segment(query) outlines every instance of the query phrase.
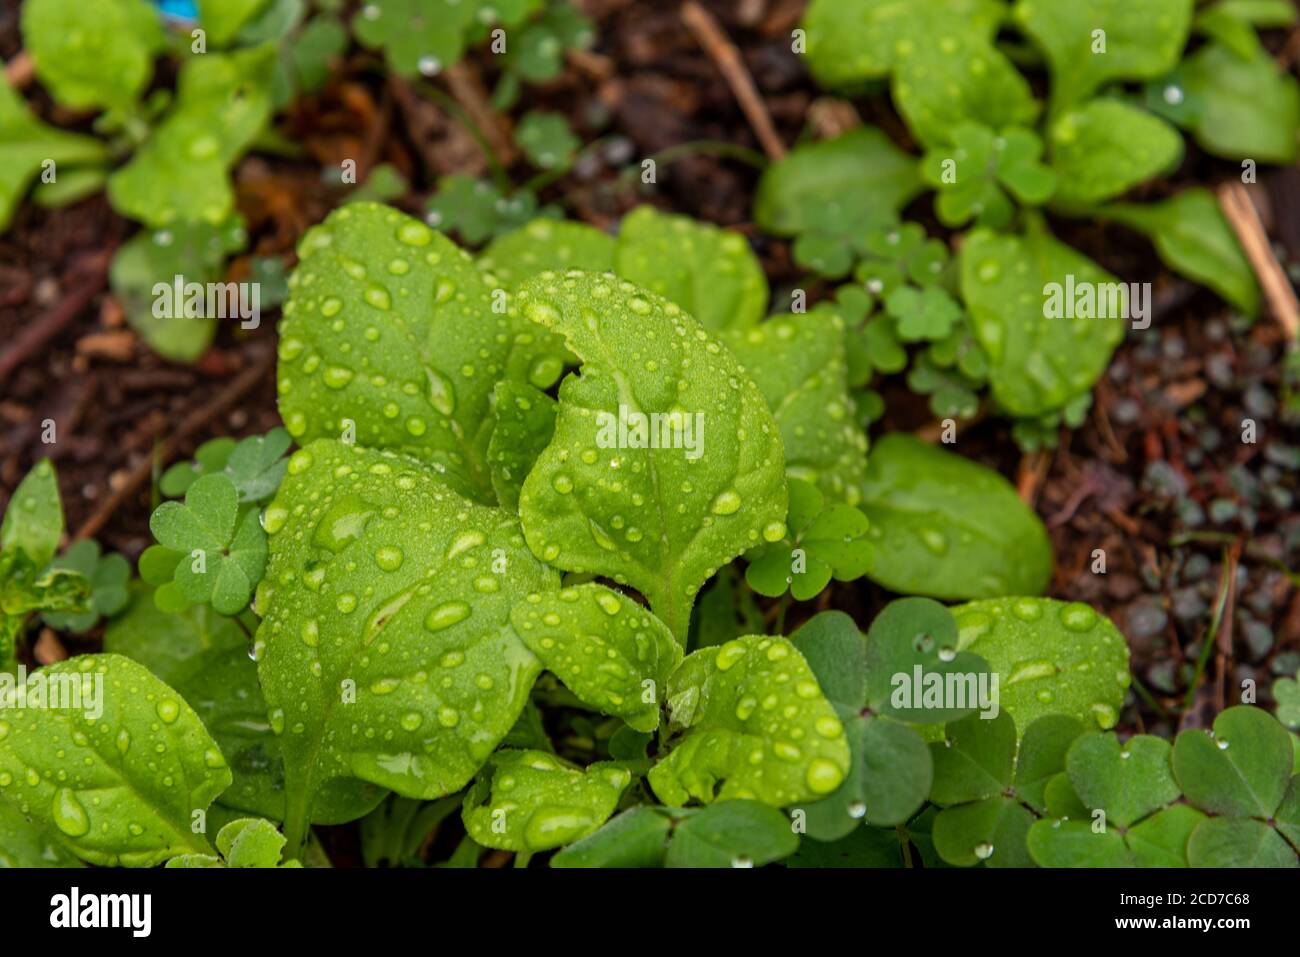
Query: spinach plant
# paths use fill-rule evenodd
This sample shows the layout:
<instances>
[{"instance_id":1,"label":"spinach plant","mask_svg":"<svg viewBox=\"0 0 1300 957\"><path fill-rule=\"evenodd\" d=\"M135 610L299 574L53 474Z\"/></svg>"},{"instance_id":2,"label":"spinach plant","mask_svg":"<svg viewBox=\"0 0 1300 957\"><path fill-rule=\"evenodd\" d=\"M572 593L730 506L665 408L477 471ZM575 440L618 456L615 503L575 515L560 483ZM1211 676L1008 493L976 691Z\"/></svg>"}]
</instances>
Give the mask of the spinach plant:
<instances>
[{"instance_id":1,"label":"spinach plant","mask_svg":"<svg viewBox=\"0 0 1300 957\"><path fill-rule=\"evenodd\" d=\"M1129 682L1127 645L1113 625L1089 606L1042 598L1052 566L1044 528L1002 479L974 462L891 435L871 451L851 422L845 324L806 314L766 317L767 283L746 243L724 230L644 209L629 214L617 236L543 219L495 239L477 260L420 221L376 203L352 202L304 235L280 326L277 384L284 430L201 446L194 461L168 470L127 610L108 625L103 652L39 669L0 699L0 859L25 863L270 867L312 862L311 827L359 820L366 863L419 863L457 810L465 835L442 865L471 866L487 851L564 866L901 865L918 854L927 865L1286 862L1295 852L1292 738L1269 714L1246 706L1223 713L1213 733L1186 730L1173 746L1139 736L1121 746L1114 734ZM787 636L764 620L756 592L781 610L865 575L904 595L875 616L866 633L844 612L817 613ZM101 689L102 711L7 708L68 677ZM27 539L47 563L58 534L21 511L5 523L4 546ZM1110 837L1080 832L1095 811L1109 820Z\"/></svg>"}]
</instances>

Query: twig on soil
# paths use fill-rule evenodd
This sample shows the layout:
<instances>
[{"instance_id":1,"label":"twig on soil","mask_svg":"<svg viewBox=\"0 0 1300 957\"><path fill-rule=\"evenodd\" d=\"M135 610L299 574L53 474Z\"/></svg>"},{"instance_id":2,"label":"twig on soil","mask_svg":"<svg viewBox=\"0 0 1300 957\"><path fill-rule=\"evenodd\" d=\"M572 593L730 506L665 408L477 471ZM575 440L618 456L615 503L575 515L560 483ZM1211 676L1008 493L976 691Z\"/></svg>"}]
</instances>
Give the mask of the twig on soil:
<instances>
[{"instance_id":1,"label":"twig on soil","mask_svg":"<svg viewBox=\"0 0 1300 957\"><path fill-rule=\"evenodd\" d=\"M30 84L34 74L34 64L29 53L25 50L21 50L5 64L4 69L5 77L10 86L20 91Z\"/></svg>"},{"instance_id":2,"label":"twig on soil","mask_svg":"<svg viewBox=\"0 0 1300 957\"><path fill-rule=\"evenodd\" d=\"M708 55L712 58L730 87L765 153L773 160L779 160L785 155L786 149L776 132L769 113L758 92L738 50L712 16L693 0L688 0L682 5L681 17Z\"/></svg>"},{"instance_id":3,"label":"twig on soil","mask_svg":"<svg viewBox=\"0 0 1300 957\"><path fill-rule=\"evenodd\" d=\"M0 383L4 382L14 370L20 366L79 315L103 288L114 250L110 248L86 256L73 266L68 281L71 291L34 323L26 327L0 356Z\"/></svg>"},{"instance_id":4,"label":"twig on soil","mask_svg":"<svg viewBox=\"0 0 1300 957\"><path fill-rule=\"evenodd\" d=\"M1051 461L1049 454L1045 451L1039 451L1022 456L1018 472L1017 485L1018 495L1025 504L1032 508L1035 504L1040 487L1049 470Z\"/></svg>"},{"instance_id":5,"label":"twig on soil","mask_svg":"<svg viewBox=\"0 0 1300 957\"><path fill-rule=\"evenodd\" d=\"M1235 181L1229 181L1219 186L1218 195L1221 208L1232 226L1250 262L1275 318L1281 323L1292 345L1300 338L1300 302L1285 273L1273 253L1259 215L1243 185Z\"/></svg>"},{"instance_id":6,"label":"twig on soil","mask_svg":"<svg viewBox=\"0 0 1300 957\"><path fill-rule=\"evenodd\" d=\"M500 116L491 107L485 90L478 75L467 61L463 60L446 69L445 76L452 94L486 139L496 160L504 167L510 167L517 155L514 144L503 129Z\"/></svg>"},{"instance_id":7,"label":"twig on soil","mask_svg":"<svg viewBox=\"0 0 1300 957\"><path fill-rule=\"evenodd\" d=\"M251 364L211 400L188 415L171 435L162 442L153 455L145 456L129 471L122 482L77 531L73 537L74 541L95 536L108 521L137 491L153 472L155 461L163 465L174 457L180 445L201 430L213 419L229 408L258 385L272 368L276 357L276 350L267 345L255 352Z\"/></svg>"},{"instance_id":8,"label":"twig on soil","mask_svg":"<svg viewBox=\"0 0 1300 957\"><path fill-rule=\"evenodd\" d=\"M1218 712L1224 710L1225 702L1226 658L1231 649L1233 607L1238 564L1242 547L1238 541L1224 549L1223 564L1217 598L1209 625L1202 639L1203 643L1184 701L1184 710L1189 712L1193 708L1200 680L1208 661L1211 651L1218 647L1217 665L1220 679L1216 704ZM1227 650L1223 649L1226 641Z\"/></svg>"}]
</instances>

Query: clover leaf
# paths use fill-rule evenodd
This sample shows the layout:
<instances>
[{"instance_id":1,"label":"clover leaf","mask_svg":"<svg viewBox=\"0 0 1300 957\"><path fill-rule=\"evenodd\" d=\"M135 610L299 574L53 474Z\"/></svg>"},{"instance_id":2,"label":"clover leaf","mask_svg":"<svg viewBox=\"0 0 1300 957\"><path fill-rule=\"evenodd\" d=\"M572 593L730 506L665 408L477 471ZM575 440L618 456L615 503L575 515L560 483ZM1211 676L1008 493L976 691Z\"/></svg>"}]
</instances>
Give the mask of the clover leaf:
<instances>
[{"instance_id":1,"label":"clover leaf","mask_svg":"<svg viewBox=\"0 0 1300 957\"><path fill-rule=\"evenodd\" d=\"M1212 289L1226 301L1249 315L1258 314L1260 299L1258 282L1235 234L1213 194L1205 188L1191 188L1165 201L1139 204L1111 204L1095 211L1099 217L1125 225L1146 235L1152 242L1162 262L1176 272Z\"/></svg>"},{"instance_id":2,"label":"clover leaf","mask_svg":"<svg viewBox=\"0 0 1300 957\"><path fill-rule=\"evenodd\" d=\"M1012 16L1045 53L1052 73L1051 93L1054 113L1083 101L1100 87L1115 80L1148 79L1163 75L1177 63L1190 31L1193 0L1157 0L1138 6L1119 0L1083 0L1065 5L1033 0L1018 0Z\"/></svg>"},{"instance_id":3,"label":"clover leaf","mask_svg":"<svg viewBox=\"0 0 1300 957\"><path fill-rule=\"evenodd\" d=\"M232 41L244 26L254 19L268 4L268 0L197 0L200 23L207 32L212 43L219 46L226 45Z\"/></svg>"},{"instance_id":4,"label":"clover leaf","mask_svg":"<svg viewBox=\"0 0 1300 957\"><path fill-rule=\"evenodd\" d=\"M1046 201L1057 187L1056 175L1040 161L1042 142L1031 130L1013 127L996 132L988 127L972 123L964 123L951 130L951 144L932 148L922 160L922 172L927 182L938 190L935 207L939 219L946 225L959 226L974 219L977 225L1001 229L1011 220L1014 208L1003 188L1024 204L1037 205Z\"/></svg>"},{"instance_id":5,"label":"clover leaf","mask_svg":"<svg viewBox=\"0 0 1300 957\"><path fill-rule=\"evenodd\" d=\"M867 540L868 520L856 507L840 504L826 506L825 499L817 487L801 479L789 480L789 509L786 520L787 536L783 541L763 544L749 554L745 581L759 594L777 598L789 589L796 600L804 601L819 595L833 577L839 581L850 581L862 576L871 560L872 543Z\"/></svg>"},{"instance_id":6,"label":"clover leaf","mask_svg":"<svg viewBox=\"0 0 1300 957\"><path fill-rule=\"evenodd\" d=\"M1296 678L1284 677L1274 682L1272 691L1276 704L1276 715L1280 723L1293 730L1300 728L1300 682Z\"/></svg>"},{"instance_id":7,"label":"clover leaf","mask_svg":"<svg viewBox=\"0 0 1300 957\"><path fill-rule=\"evenodd\" d=\"M88 0L72 4L64 0L31 0L22 7L22 29L25 49L31 54L37 76L59 102L74 109L108 108L119 110L129 109L151 79L154 58L166 43L156 11L144 0Z\"/></svg>"},{"instance_id":8,"label":"clover leaf","mask_svg":"<svg viewBox=\"0 0 1300 957\"><path fill-rule=\"evenodd\" d=\"M714 648L705 648L688 656L670 679L667 694L673 726L685 729L685 734L649 772L649 782L657 797L674 806L693 798L705 803L736 798L754 799L779 807L827 795L837 789L849 772L850 758L842 724L800 652L783 637L747 636Z\"/></svg>"},{"instance_id":9,"label":"clover leaf","mask_svg":"<svg viewBox=\"0 0 1300 957\"><path fill-rule=\"evenodd\" d=\"M548 753L535 751L501 751L491 757L484 771L465 795L462 816L470 836L481 845L530 854L569 843L589 835L608 819L632 778L631 772L615 763L597 763L583 769Z\"/></svg>"},{"instance_id":10,"label":"clover leaf","mask_svg":"<svg viewBox=\"0 0 1300 957\"><path fill-rule=\"evenodd\" d=\"M115 654L84 655L40 669L27 677L26 691L56 679L82 694L83 708L4 708L4 734L0 736L0 802L16 809L42 832L56 835L61 844L81 859L100 866L152 866L181 853L211 853L206 839L192 827L196 812L202 812L231 782L231 771L197 716L173 690L134 662Z\"/></svg>"},{"instance_id":11,"label":"clover leaf","mask_svg":"<svg viewBox=\"0 0 1300 957\"><path fill-rule=\"evenodd\" d=\"M1065 112L1053 121L1049 133L1052 166L1058 182L1053 199L1060 204L1091 204L1111 199L1156 176L1177 167L1183 156L1182 138L1178 131L1159 117L1118 100L1097 99Z\"/></svg>"},{"instance_id":12,"label":"clover leaf","mask_svg":"<svg viewBox=\"0 0 1300 957\"><path fill-rule=\"evenodd\" d=\"M614 269L620 276L677 304L710 332L751 326L764 315L769 289L764 271L743 236L684 216L662 213L650 206L641 206L625 216L621 225Z\"/></svg>"},{"instance_id":13,"label":"clover leaf","mask_svg":"<svg viewBox=\"0 0 1300 957\"><path fill-rule=\"evenodd\" d=\"M460 59L465 45L465 35L481 5L473 0L369 0L352 20L352 32L362 44L373 49L382 49L388 66L399 74L433 76Z\"/></svg>"},{"instance_id":14,"label":"clover leaf","mask_svg":"<svg viewBox=\"0 0 1300 957\"><path fill-rule=\"evenodd\" d=\"M525 546L513 515L466 500L413 458L322 439L296 452L264 520L270 539L270 562L259 592L258 670L273 730L279 737L285 768L286 830L291 849L300 841L322 788L339 778L360 778L410 797L436 798L463 788L518 719L542 665L507 625L510 609L529 593L554 590L559 576L536 561ZM311 511L306 529L295 517Z\"/></svg>"},{"instance_id":15,"label":"clover leaf","mask_svg":"<svg viewBox=\"0 0 1300 957\"><path fill-rule=\"evenodd\" d=\"M522 188L507 195L491 182L465 174L453 174L439 179L437 192L428 202L426 221L441 230L455 230L466 243L476 245L492 237L504 235L541 215L556 215L551 207L538 211L536 196L530 191Z\"/></svg>"},{"instance_id":16,"label":"clover leaf","mask_svg":"<svg viewBox=\"0 0 1300 957\"><path fill-rule=\"evenodd\" d=\"M187 489L184 504L166 501L151 515L150 528L161 545L183 556L175 570L175 584L189 602L210 604L220 613L233 616L245 607L265 568L267 547L265 533L261 528L256 510L239 508L238 491L229 476L217 474L202 476Z\"/></svg>"},{"instance_id":17,"label":"clover leaf","mask_svg":"<svg viewBox=\"0 0 1300 957\"><path fill-rule=\"evenodd\" d=\"M512 36L503 58L504 68L507 75L531 82L540 83L553 79L562 69L565 49L589 47L594 37L591 21L569 2L547 2L539 17L527 23L521 31ZM499 89L493 99L499 99L501 94Z\"/></svg>"},{"instance_id":18,"label":"clover leaf","mask_svg":"<svg viewBox=\"0 0 1300 957\"><path fill-rule=\"evenodd\" d=\"M870 228L863 231L861 240L862 260L855 271L855 277L870 294L884 298L908 282L921 287L931 287L943 279L949 260L947 248L941 240L927 237L923 226L911 222Z\"/></svg>"},{"instance_id":19,"label":"clover leaf","mask_svg":"<svg viewBox=\"0 0 1300 957\"><path fill-rule=\"evenodd\" d=\"M508 311L465 252L420 222L382 205L358 202L339 209L305 235L280 324L278 383L280 409L288 432L302 445L320 437L351 438L368 447L397 449L424 460L467 495L485 502L495 499L486 455L494 422L489 403L497 382L506 379L548 389L564 371L560 341Z\"/></svg>"},{"instance_id":20,"label":"clover leaf","mask_svg":"<svg viewBox=\"0 0 1300 957\"><path fill-rule=\"evenodd\" d=\"M660 697L672 672L681 661L681 647L663 623L635 602L613 590L592 582L549 594L533 593L510 612L511 625L525 646L583 702L605 713L623 718L632 729L653 732L660 724Z\"/></svg>"},{"instance_id":21,"label":"clover leaf","mask_svg":"<svg viewBox=\"0 0 1300 957\"><path fill-rule=\"evenodd\" d=\"M524 116L515 131L515 140L533 165L543 170L567 170L574 161L580 142L570 128L567 121L562 115L533 110Z\"/></svg>"},{"instance_id":22,"label":"clover leaf","mask_svg":"<svg viewBox=\"0 0 1300 957\"><path fill-rule=\"evenodd\" d=\"M869 462L862 509L871 524L873 549L867 575L894 591L951 599L998 596L1010 593L1033 594L1044 591L1052 570L1051 547L1042 523L1019 499L1013 487L1002 476L976 463L903 434L887 434L873 449Z\"/></svg>"},{"instance_id":23,"label":"clover leaf","mask_svg":"<svg viewBox=\"0 0 1300 957\"><path fill-rule=\"evenodd\" d=\"M786 497L780 434L761 394L732 355L676 305L612 277L574 272L534 276L513 297L522 316L562 336L583 366L561 383L555 435L526 478L520 498L520 518L529 547L544 561L570 572L600 574L636 588L679 640L686 639L695 592L717 569L754 544L783 538Z\"/></svg>"},{"instance_id":24,"label":"clover leaf","mask_svg":"<svg viewBox=\"0 0 1300 957\"><path fill-rule=\"evenodd\" d=\"M170 497L182 496L200 476L215 473L225 474L235 484L240 504L262 502L272 496L283 477L286 461L282 457L292 441L286 430L277 426L264 436L251 436L238 441L223 437L204 442L196 451L194 461L177 463L164 472L159 482L160 491Z\"/></svg>"},{"instance_id":25,"label":"clover leaf","mask_svg":"<svg viewBox=\"0 0 1300 957\"><path fill-rule=\"evenodd\" d=\"M930 743L934 764L934 782L930 798L942 808L933 821L933 844L941 859L956 866L971 866L982 862L991 867L1033 866L1026 842L1036 825L1034 820L1046 810L1044 782L1057 778L1065 767L1068 751L1083 729L1080 723L1064 715L1049 715L1030 724L1018 739L1016 723L1005 710L989 720L978 714L946 726L944 741Z\"/></svg>"},{"instance_id":26,"label":"clover leaf","mask_svg":"<svg viewBox=\"0 0 1300 957\"><path fill-rule=\"evenodd\" d=\"M897 321L896 329L899 339L906 342L930 339L941 339L949 335L962 317L960 306L946 291L937 287L918 289L908 286L902 286L893 291L886 300L886 309Z\"/></svg>"},{"instance_id":27,"label":"clover leaf","mask_svg":"<svg viewBox=\"0 0 1300 957\"><path fill-rule=\"evenodd\" d=\"M1191 803L1209 813L1241 818L1271 819L1285 796L1290 782L1294 756L1289 735L1284 727L1265 711L1249 706L1236 706L1223 712L1214 720L1213 735L1198 729L1185 729L1176 738L1173 754L1173 769L1179 784Z\"/></svg>"},{"instance_id":28,"label":"clover leaf","mask_svg":"<svg viewBox=\"0 0 1300 957\"><path fill-rule=\"evenodd\" d=\"M1115 726L1131 678L1128 669L1129 652L1124 637L1108 619L1083 603L1024 597L975 601L951 609L960 631L959 647L981 655L1000 676L1000 706L1024 726L1047 714L1067 714L1105 730Z\"/></svg>"},{"instance_id":29,"label":"clover leaf","mask_svg":"<svg viewBox=\"0 0 1300 957\"><path fill-rule=\"evenodd\" d=\"M729 331L721 337L762 393L780 429L785 450L786 476L814 483L832 500L853 505L860 503L866 467L867 439L854 419L847 381L847 363L842 320L837 316L789 315L775 317L750 329Z\"/></svg>"},{"instance_id":30,"label":"clover leaf","mask_svg":"<svg viewBox=\"0 0 1300 957\"><path fill-rule=\"evenodd\" d=\"M1076 396L1088 391L1107 365L1112 352L1124 334L1125 293L1116 280L1088 258L1056 240L1042 226L1035 226L1023 237L978 230L969 235L961 253L961 290L977 340L990 359L989 378L995 399L1009 412L1018 416L1034 416L1059 409ZM1061 308L1057 316L1050 315L1054 294ZM1075 300L1065 304L1064 297L1072 293ZM1093 304L1089 305L1084 295L1092 296ZM1118 291L1107 301L1108 291Z\"/></svg>"},{"instance_id":31,"label":"clover leaf","mask_svg":"<svg viewBox=\"0 0 1300 957\"><path fill-rule=\"evenodd\" d=\"M129 599L127 586L131 576L131 566L124 556L116 553L101 555L100 545L92 540L76 541L64 554L51 561L50 569L66 569L79 573L89 582L90 593L89 611L80 614L50 611L42 615L43 621L52 628L77 633L88 631L102 618L111 618L124 609Z\"/></svg>"}]
</instances>

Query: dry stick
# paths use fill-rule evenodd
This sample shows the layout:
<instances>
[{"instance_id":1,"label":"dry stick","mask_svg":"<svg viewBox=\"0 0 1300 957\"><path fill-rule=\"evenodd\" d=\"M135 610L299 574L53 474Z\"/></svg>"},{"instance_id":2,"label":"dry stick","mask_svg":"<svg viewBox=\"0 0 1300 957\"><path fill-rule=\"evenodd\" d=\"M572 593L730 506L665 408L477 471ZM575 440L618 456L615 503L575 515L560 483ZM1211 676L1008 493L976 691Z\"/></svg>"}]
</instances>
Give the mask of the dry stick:
<instances>
[{"instance_id":1,"label":"dry stick","mask_svg":"<svg viewBox=\"0 0 1300 957\"><path fill-rule=\"evenodd\" d=\"M73 266L69 280L72 290L34 323L26 327L0 356L0 383L4 382L13 371L81 314L103 287L113 252L112 248L84 257Z\"/></svg>"},{"instance_id":2,"label":"dry stick","mask_svg":"<svg viewBox=\"0 0 1300 957\"><path fill-rule=\"evenodd\" d=\"M516 151L513 142L502 130L500 118L490 105L487 95L478 76L467 62L463 60L446 69L445 76L453 96L484 135L501 166L508 167L516 160Z\"/></svg>"},{"instance_id":3,"label":"dry stick","mask_svg":"<svg viewBox=\"0 0 1300 957\"><path fill-rule=\"evenodd\" d=\"M766 154L773 160L779 160L785 155L786 149L776 132L769 114L744 64L740 54L711 15L693 0L688 0L682 5L681 17L706 52L714 61L730 87Z\"/></svg>"},{"instance_id":4,"label":"dry stick","mask_svg":"<svg viewBox=\"0 0 1300 957\"><path fill-rule=\"evenodd\" d=\"M1024 455L1021 459L1017 483L1017 492L1022 501L1033 509L1040 487L1050 468L1051 460L1047 452L1039 451Z\"/></svg>"},{"instance_id":5,"label":"dry stick","mask_svg":"<svg viewBox=\"0 0 1300 957\"><path fill-rule=\"evenodd\" d=\"M7 62L4 67L5 78L11 86L17 90L22 90L29 85L34 74L34 64L29 53L23 49Z\"/></svg>"},{"instance_id":6,"label":"dry stick","mask_svg":"<svg viewBox=\"0 0 1300 957\"><path fill-rule=\"evenodd\" d=\"M1219 186L1218 195L1221 208L1234 230L1249 260L1274 316L1282 325L1293 346L1300 335L1300 303L1285 273L1273 253L1259 215L1241 182L1229 181Z\"/></svg>"},{"instance_id":7,"label":"dry stick","mask_svg":"<svg viewBox=\"0 0 1300 957\"><path fill-rule=\"evenodd\" d=\"M175 432L162 442L154 455L146 455L129 471L125 479L77 531L72 540L94 537L98 532L152 474L155 459L164 464L175 455L179 446L258 385L273 366L277 351L269 346L259 350L252 364L227 385L215 398L188 415Z\"/></svg>"}]
</instances>

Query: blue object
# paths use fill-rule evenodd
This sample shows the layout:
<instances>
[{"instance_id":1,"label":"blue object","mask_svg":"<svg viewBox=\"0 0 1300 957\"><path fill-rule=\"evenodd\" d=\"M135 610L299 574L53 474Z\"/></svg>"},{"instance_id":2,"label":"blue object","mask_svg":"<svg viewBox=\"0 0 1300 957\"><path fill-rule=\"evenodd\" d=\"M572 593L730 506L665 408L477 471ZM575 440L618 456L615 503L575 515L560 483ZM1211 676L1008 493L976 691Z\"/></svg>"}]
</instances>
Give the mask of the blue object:
<instances>
[{"instance_id":1,"label":"blue object","mask_svg":"<svg viewBox=\"0 0 1300 957\"><path fill-rule=\"evenodd\" d=\"M187 21L196 21L198 17L198 10L195 0L154 0L154 4L158 7L164 18Z\"/></svg>"}]
</instances>

